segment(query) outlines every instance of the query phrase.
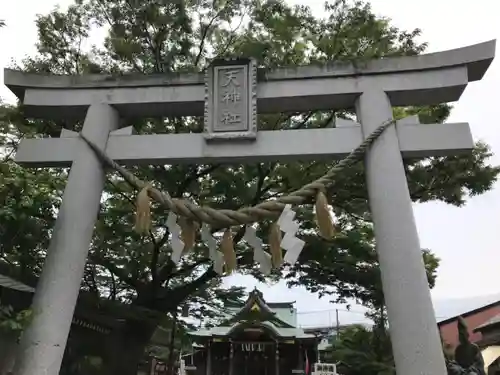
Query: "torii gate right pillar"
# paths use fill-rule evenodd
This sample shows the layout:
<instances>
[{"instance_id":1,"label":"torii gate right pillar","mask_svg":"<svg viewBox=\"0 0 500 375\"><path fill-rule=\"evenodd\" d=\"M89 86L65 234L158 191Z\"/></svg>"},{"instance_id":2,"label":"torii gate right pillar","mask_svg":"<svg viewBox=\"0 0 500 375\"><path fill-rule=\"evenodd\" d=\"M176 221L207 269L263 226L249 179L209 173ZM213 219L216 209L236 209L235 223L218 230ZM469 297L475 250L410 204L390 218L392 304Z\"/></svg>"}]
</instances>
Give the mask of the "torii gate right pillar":
<instances>
[{"instance_id":1,"label":"torii gate right pillar","mask_svg":"<svg viewBox=\"0 0 500 375\"><path fill-rule=\"evenodd\" d=\"M427 279L403 163L396 128L390 126L371 148L365 159L367 185L369 200L373 221L384 296L388 314L393 353L398 374L411 375L442 375L447 373L439 334ZM386 92L374 88L361 94L356 104L356 112L365 137L369 135L381 123L392 118L392 107Z\"/></svg>"}]
</instances>

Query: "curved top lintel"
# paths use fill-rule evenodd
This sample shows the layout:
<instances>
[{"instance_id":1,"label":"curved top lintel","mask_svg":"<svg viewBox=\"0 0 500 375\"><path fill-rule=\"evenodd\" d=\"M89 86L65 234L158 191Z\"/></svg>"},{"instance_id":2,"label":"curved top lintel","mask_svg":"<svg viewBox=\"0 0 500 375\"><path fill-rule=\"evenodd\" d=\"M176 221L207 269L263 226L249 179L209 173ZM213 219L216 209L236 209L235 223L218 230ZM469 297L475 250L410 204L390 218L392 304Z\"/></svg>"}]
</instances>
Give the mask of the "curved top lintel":
<instances>
[{"instance_id":1,"label":"curved top lintel","mask_svg":"<svg viewBox=\"0 0 500 375\"><path fill-rule=\"evenodd\" d=\"M322 65L313 65L274 69L275 70L259 69L258 76L258 82L302 79L346 77L364 75L375 75L451 68L461 66L467 66L469 82L479 80L483 77L494 57L496 40L486 42L451 50L415 56L396 57L373 60L356 64L333 62ZM65 75L50 75L31 73L26 73L16 70L4 69L4 82L21 100L24 96L24 91L29 88L48 89L82 89L123 88L157 86L179 86L200 85L204 83L204 73L160 75L136 75L114 76L104 74L75 76Z\"/></svg>"}]
</instances>

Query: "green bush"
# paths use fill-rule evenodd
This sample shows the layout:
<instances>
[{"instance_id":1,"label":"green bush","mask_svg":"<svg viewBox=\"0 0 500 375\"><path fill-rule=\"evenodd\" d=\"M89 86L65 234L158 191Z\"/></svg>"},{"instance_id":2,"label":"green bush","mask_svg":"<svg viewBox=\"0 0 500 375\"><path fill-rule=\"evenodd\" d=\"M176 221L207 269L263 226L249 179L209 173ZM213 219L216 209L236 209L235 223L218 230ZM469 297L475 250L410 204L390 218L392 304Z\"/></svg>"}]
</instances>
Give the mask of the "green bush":
<instances>
[{"instance_id":1,"label":"green bush","mask_svg":"<svg viewBox=\"0 0 500 375\"><path fill-rule=\"evenodd\" d=\"M9 305L2 305L0 302L0 333L16 334L18 337L21 333L30 322L32 317L32 310L28 309L19 311L15 311L13 307Z\"/></svg>"}]
</instances>

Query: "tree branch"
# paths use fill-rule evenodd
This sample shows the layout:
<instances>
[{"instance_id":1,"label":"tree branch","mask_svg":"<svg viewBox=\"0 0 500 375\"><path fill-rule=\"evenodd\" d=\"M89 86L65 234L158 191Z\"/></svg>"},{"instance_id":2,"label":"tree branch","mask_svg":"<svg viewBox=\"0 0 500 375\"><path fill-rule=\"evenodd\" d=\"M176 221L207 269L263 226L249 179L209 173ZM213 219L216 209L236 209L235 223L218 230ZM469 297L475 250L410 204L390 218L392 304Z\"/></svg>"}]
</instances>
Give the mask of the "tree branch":
<instances>
[{"instance_id":1,"label":"tree branch","mask_svg":"<svg viewBox=\"0 0 500 375\"><path fill-rule=\"evenodd\" d=\"M332 50L334 54L334 55L330 57L331 60L335 60L340 54L342 52L344 48L343 41L341 41L339 35L345 21L345 17L340 17L335 28L334 40L333 43ZM342 48L338 50L340 51L336 51L339 44L340 42Z\"/></svg>"},{"instance_id":2,"label":"tree branch","mask_svg":"<svg viewBox=\"0 0 500 375\"><path fill-rule=\"evenodd\" d=\"M135 201L127 195L112 181L109 178L107 179L110 184L114 188L116 193L124 198L128 201L135 207L136 205Z\"/></svg>"},{"instance_id":3,"label":"tree branch","mask_svg":"<svg viewBox=\"0 0 500 375\"><path fill-rule=\"evenodd\" d=\"M102 1L103 0L98 0L97 2L101 11L104 16L104 17L108 23L109 27L112 28L115 26L111 19L111 18L104 5ZM132 53L130 61L133 65L134 69L141 73L144 73L144 69L141 69L138 65L134 58L134 57Z\"/></svg>"},{"instance_id":4,"label":"tree branch","mask_svg":"<svg viewBox=\"0 0 500 375\"><path fill-rule=\"evenodd\" d=\"M188 176L179 187L177 191L177 196L181 197L183 193L189 188L190 184L194 182L198 179L205 176L214 171L222 165L220 164L215 164L210 166L199 171L196 171Z\"/></svg>"},{"instance_id":5,"label":"tree branch","mask_svg":"<svg viewBox=\"0 0 500 375\"><path fill-rule=\"evenodd\" d=\"M93 292L97 295L99 295L99 292L96 280L96 274L97 274L96 270L96 266L94 263L91 267L91 279Z\"/></svg>"},{"instance_id":6,"label":"tree branch","mask_svg":"<svg viewBox=\"0 0 500 375\"><path fill-rule=\"evenodd\" d=\"M200 178L212 172L221 166L219 164L213 165L191 174L187 177L179 187L177 191L177 196L181 196L184 192L184 191L188 189L190 184ZM158 270L157 274L157 282L160 284L173 277L171 274L174 268L175 264L169 258L167 262ZM160 246L163 246L168 239L169 234L168 230L165 235L159 242Z\"/></svg>"},{"instance_id":7,"label":"tree branch","mask_svg":"<svg viewBox=\"0 0 500 375\"><path fill-rule=\"evenodd\" d=\"M212 266L199 277L191 283L185 284L173 289L163 289L161 293L159 293L157 297L154 304L156 309L160 309L164 311L173 311L189 296L205 285L205 284L218 275L217 275Z\"/></svg>"},{"instance_id":8,"label":"tree branch","mask_svg":"<svg viewBox=\"0 0 500 375\"><path fill-rule=\"evenodd\" d=\"M115 276L112 272L111 274L111 281L112 283L111 288L110 299L115 300L116 300L117 296L117 287L116 283Z\"/></svg>"},{"instance_id":9,"label":"tree branch","mask_svg":"<svg viewBox=\"0 0 500 375\"><path fill-rule=\"evenodd\" d=\"M140 280L129 277L123 269L119 268L115 265L109 260L104 258L96 259L96 256L91 258L95 263L104 267L119 278L122 281L133 288L138 289L142 286Z\"/></svg>"},{"instance_id":10,"label":"tree branch","mask_svg":"<svg viewBox=\"0 0 500 375\"><path fill-rule=\"evenodd\" d=\"M226 7L222 7L209 22L205 28L202 33L199 49L198 53L195 59L194 66L196 69L198 65L202 55L204 48L209 29L220 15L225 8ZM214 0L213 5L215 5L215 1Z\"/></svg>"},{"instance_id":11,"label":"tree branch","mask_svg":"<svg viewBox=\"0 0 500 375\"><path fill-rule=\"evenodd\" d=\"M152 36L148 30L146 23L147 22L143 22L143 25L144 37L146 41L149 45L151 51L155 57L155 64L154 69L156 73L159 73L161 70L159 66L160 62L158 61L158 57L156 53L156 49L154 45ZM133 14L137 14L137 10L130 2L130 0L125 0L125 2L128 6L130 10Z\"/></svg>"},{"instance_id":12,"label":"tree branch","mask_svg":"<svg viewBox=\"0 0 500 375\"><path fill-rule=\"evenodd\" d=\"M254 205L258 203L263 193L263 185L266 179L273 170L274 166L270 167L267 171L263 171L262 164L258 164L258 175L259 173L255 194L250 204ZM160 283L175 276L174 275L172 273L175 264L169 259L168 263L164 266L162 268L159 272L160 273L159 277ZM233 244L236 245L242 238L245 232L245 226L241 226L233 238ZM191 269L191 270L204 263L210 260L208 259L203 259L191 265L186 267L175 275L176 276ZM209 275L216 274L211 266L208 271L204 274L205 276L209 271ZM203 276L201 277L188 285L196 284ZM206 172L209 168L205 169L205 171Z\"/></svg>"},{"instance_id":13,"label":"tree branch","mask_svg":"<svg viewBox=\"0 0 500 375\"><path fill-rule=\"evenodd\" d=\"M298 130L296 129L301 129L305 126L307 122L315 113L315 111L310 111L300 123L290 129Z\"/></svg>"},{"instance_id":14,"label":"tree branch","mask_svg":"<svg viewBox=\"0 0 500 375\"><path fill-rule=\"evenodd\" d=\"M219 52L215 58L219 58L226 53L229 48L233 43L237 36L238 36L237 31L241 26L243 22L244 18L247 13L248 12L243 12L238 25L233 29L230 30L229 35L230 35L229 40L226 44L224 48L220 51Z\"/></svg>"}]
</instances>

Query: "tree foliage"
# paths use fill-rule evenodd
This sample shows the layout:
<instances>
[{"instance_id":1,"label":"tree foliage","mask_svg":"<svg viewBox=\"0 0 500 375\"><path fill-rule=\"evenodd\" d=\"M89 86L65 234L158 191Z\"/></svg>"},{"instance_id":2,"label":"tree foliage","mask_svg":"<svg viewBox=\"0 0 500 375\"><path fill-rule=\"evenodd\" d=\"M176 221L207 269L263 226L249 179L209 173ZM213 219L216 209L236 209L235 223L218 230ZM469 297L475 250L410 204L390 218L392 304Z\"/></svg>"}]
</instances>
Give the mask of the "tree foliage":
<instances>
[{"instance_id":1,"label":"tree foliage","mask_svg":"<svg viewBox=\"0 0 500 375\"><path fill-rule=\"evenodd\" d=\"M328 3L320 16L313 14L308 6L291 6L280 0L191 0L172 2L121 0L77 0L65 11L58 9L37 19L38 35L37 54L23 61L18 67L27 71L60 74L167 74L202 71L214 57L254 57L261 67L273 68L281 66L338 62L355 63L369 59L423 53L427 44L416 41L421 30L405 31L394 27L389 19L376 16L367 2L340 0ZM186 255L177 269L169 260L169 234L165 227L166 213L158 207L153 207L154 228L149 236L141 237L132 231L135 193L117 175L109 174L82 287L99 297L126 303L130 306L175 315L184 304L190 306L193 316L214 317L224 301L239 299L241 288L224 289L210 265L206 250L199 244L194 251ZM298 207L302 235L307 243L299 264L282 272L290 286L303 285L311 291L331 295L334 300L343 301L352 298L370 307L384 306L362 165L358 165L340 176L328 192L341 234L331 242L318 238L310 207ZM334 163L322 161L286 163L279 162L244 165L177 165L133 168L133 172L174 196L188 198L212 207L236 209L287 193L324 174ZM39 274L64 184L67 171L23 169L12 162L9 150L1 167L0 195L5 203L0 210L1 256L4 262L20 267L25 273ZM470 196L481 194L492 187L499 169L488 164L490 151L487 145L478 143L472 155L406 160L405 165L412 198L415 202L438 200L459 206ZM0 109L1 140L6 150L13 149L23 136L58 136L61 127L81 128L81 123L29 119L24 116L22 106L3 105ZM159 321L127 319L128 337L117 350L121 355L114 371L122 375L132 373ZM259 129L301 129L328 127L335 117L350 117L352 112L345 110L317 112L259 115ZM155 118L127 120L141 134L201 132L202 118L183 118ZM451 108L444 104L420 108L395 108L395 115L418 114L423 123L444 122ZM240 271L262 278L253 265L252 253L240 240L243 233L240 227L235 238ZM424 251L431 286L434 282L438 259L429 251ZM89 47L91 35L105 35L102 43Z\"/></svg>"},{"instance_id":2,"label":"tree foliage","mask_svg":"<svg viewBox=\"0 0 500 375\"><path fill-rule=\"evenodd\" d=\"M17 337L27 325L31 321L32 315L32 311L28 309L16 312L12 306L8 305L4 305L0 304L0 332L8 335L13 334Z\"/></svg>"},{"instance_id":3,"label":"tree foliage","mask_svg":"<svg viewBox=\"0 0 500 375\"><path fill-rule=\"evenodd\" d=\"M339 363L338 372L344 375L395 375L395 369L390 340L386 330L371 330L361 325L355 325L347 327L340 331L332 346L328 349L327 356L328 363Z\"/></svg>"},{"instance_id":4,"label":"tree foliage","mask_svg":"<svg viewBox=\"0 0 500 375\"><path fill-rule=\"evenodd\" d=\"M3 262L17 266L17 276L25 279L40 272L48 245L57 210L64 185L65 173L60 171L25 169L13 162L12 157L15 152L19 140L26 136L35 135L37 122L30 120L25 120L21 108L3 103L0 107L0 142L2 153L0 165L0 197L2 204L0 208L0 252Z\"/></svg>"}]
</instances>

